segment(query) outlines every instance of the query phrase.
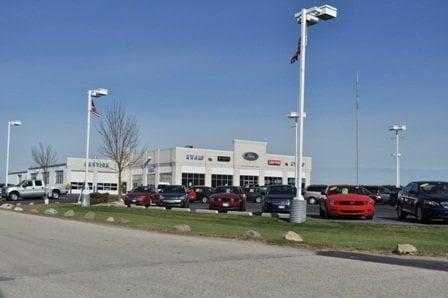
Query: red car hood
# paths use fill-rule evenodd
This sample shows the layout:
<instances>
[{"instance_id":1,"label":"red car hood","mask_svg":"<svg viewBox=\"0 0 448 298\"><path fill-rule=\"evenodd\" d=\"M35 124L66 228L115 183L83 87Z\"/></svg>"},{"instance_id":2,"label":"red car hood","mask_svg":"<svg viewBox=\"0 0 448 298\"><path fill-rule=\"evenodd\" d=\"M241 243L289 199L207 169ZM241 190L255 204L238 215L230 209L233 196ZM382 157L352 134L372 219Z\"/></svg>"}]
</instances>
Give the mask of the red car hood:
<instances>
[{"instance_id":1,"label":"red car hood","mask_svg":"<svg viewBox=\"0 0 448 298\"><path fill-rule=\"evenodd\" d=\"M336 201L362 201L364 202L372 200L369 196L365 195L355 194L334 194L336 195L331 195L327 196L327 200L328 199Z\"/></svg>"}]
</instances>

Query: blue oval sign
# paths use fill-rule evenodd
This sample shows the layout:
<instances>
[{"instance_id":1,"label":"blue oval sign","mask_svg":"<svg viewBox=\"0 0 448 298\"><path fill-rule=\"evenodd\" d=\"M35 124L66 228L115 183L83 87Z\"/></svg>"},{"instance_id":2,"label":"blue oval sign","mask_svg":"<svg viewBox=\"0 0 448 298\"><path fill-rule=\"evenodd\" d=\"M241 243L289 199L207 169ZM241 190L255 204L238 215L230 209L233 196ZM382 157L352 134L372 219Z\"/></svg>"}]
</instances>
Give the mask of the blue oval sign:
<instances>
[{"instance_id":1,"label":"blue oval sign","mask_svg":"<svg viewBox=\"0 0 448 298\"><path fill-rule=\"evenodd\" d=\"M253 161L257 160L259 156L258 155L257 153L253 152L247 152L243 154L243 158L249 161Z\"/></svg>"}]
</instances>

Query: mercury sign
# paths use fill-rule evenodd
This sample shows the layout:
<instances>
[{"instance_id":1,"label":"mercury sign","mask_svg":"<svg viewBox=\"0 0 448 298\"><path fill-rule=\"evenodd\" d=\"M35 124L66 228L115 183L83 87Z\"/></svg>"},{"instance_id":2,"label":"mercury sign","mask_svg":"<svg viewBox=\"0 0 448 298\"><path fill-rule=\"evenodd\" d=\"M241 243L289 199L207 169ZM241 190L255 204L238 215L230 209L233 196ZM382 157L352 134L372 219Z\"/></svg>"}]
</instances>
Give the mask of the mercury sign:
<instances>
[{"instance_id":1,"label":"mercury sign","mask_svg":"<svg viewBox=\"0 0 448 298\"><path fill-rule=\"evenodd\" d=\"M280 166L281 164L281 160L268 160L268 165L273 166Z\"/></svg>"},{"instance_id":2,"label":"mercury sign","mask_svg":"<svg viewBox=\"0 0 448 298\"><path fill-rule=\"evenodd\" d=\"M249 161L253 161L257 160L259 156L258 155L257 153L253 152L247 152L243 154L243 158Z\"/></svg>"}]
</instances>

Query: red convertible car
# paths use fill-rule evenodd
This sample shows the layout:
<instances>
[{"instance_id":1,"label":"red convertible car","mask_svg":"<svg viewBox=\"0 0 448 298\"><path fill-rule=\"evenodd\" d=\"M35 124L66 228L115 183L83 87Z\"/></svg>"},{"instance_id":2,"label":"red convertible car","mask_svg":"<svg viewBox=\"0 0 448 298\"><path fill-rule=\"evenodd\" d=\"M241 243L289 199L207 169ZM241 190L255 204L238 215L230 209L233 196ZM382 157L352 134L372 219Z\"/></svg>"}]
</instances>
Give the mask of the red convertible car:
<instances>
[{"instance_id":1,"label":"red convertible car","mask_svg":"<svg viewBox=\"0 0 448 298\"><path fill-rule=\"evenodd\" d=\"M234 186L221 186L216 188L214 194L210 196L208 201L209 205L209 209L213 210L224 211L230 210L241 211L246 211L246 196L240 187Z\"/></svg>"},{"instance_id":2,"label":"red convertible car","mask_svg":"<svg viewBox=\"0 0 448 298\"><path fill-rule=\"evenodd\" d=\"M151 205L153 201L157 199L158 195L158 194L153 187L145 186L141 186L136 188L132 191L127 194L125 198L124 202L127 207L130 207L131 204L136 205L144 206L147 207Z\"/></svg>"},{"instance_id":3,"label":"red convertible car","mask_svg":"<svg viewBox=\"0 0 448 298\"><path fill-rule=\"evenodd\" d=\"M356 217L364 217L367 219L372 219L375 211L375 200L369 196L370 194L367 190L360 186L346 185L331 185L322 193L326 198L320 201L320 216L329 218L332 217L341 217L345 216Z\"/></svg>"}]
</instances>

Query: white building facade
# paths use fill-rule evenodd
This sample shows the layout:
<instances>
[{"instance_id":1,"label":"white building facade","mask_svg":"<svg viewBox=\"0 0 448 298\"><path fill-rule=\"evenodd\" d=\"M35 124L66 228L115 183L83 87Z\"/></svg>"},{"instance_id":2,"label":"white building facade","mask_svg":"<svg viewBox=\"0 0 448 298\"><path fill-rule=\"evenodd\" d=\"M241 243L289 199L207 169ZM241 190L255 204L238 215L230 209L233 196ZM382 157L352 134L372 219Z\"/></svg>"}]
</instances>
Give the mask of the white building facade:
<instances>
[{"instance_id":1,"label":"white building facade","mask_svg":"<svg viewBox=\"0 0 448 298\"><path fill-rule=\"evenodd\" d=\"M132 183L133 187L140 185L181 184L187 187L201 185L216 187L222 185L244 186L248 185L295 184L295 156L271 154L267 153L267 143L247 140L233 140L233 151L218 150L186 147L178 147L151 151L146 154L147 165L132 170ZM302 169L304 178L301 183L306 186L310 184L312 161L310 157L305 157Z\"/></svg>"},{"instance_id":2,"label":"white building facade","mask_svg":"<svg viewBox=\"0 0 448 298\"><path fill-rule=\"evenodd\" d=\"M50 166L48 171L49 179L49 184L55 184L62 185L68 189L69 193L79 194L84 187L85 173L85 158L76 158L68 157L65 163L58 164ZM87 177L90 192L97 192L114 194L118 194L118 174L115 163L111 160L103 159L89 159L89 171ZM12 172L8 174L10 183L17 184L24 180L43 180L43 172L41 168L36 167L32 167L24 171ZM130 178L129 171L124 171L122 175L123 177L123 188L126 189Z\"/></svg>"}]
</instances>

